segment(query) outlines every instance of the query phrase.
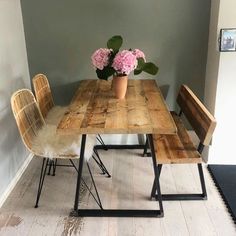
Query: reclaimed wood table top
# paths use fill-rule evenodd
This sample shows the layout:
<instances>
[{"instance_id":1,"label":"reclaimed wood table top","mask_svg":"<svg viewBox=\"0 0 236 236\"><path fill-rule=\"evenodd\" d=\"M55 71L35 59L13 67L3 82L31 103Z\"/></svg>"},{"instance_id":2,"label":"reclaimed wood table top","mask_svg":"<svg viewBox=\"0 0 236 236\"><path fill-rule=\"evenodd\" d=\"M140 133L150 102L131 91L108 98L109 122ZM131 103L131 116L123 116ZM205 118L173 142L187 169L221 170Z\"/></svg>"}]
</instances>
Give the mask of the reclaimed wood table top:
<instances>
[{"instance_id":1,"label":"reclaimed wood table top","mask_svg":"<svg viewBox=\"0 0 236 236\"><path fill-rule=\"evenodd\" d=\"M129 82L125 99L121 100L116 99L114 93L111 88L111 81L97 80L82 80L69 106L67 111L58 126L58 132L62 134L143 134L155 133L156 134L172 134L176 133L176 127L171 115L166 105L160 90L155 80L138 80L131 79L127 81Z\"/></svg>"}]
</instances>

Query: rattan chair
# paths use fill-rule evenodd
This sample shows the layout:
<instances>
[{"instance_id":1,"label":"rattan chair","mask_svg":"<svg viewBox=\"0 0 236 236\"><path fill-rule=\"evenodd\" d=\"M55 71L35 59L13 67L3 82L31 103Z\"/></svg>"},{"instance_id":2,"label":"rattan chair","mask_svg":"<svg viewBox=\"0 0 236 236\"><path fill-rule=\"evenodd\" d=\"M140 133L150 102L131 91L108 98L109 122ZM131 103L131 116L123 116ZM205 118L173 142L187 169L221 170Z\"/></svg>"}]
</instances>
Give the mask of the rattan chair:
<instances>
[{"instance_id":1,"label":"rattan chair","mask_svg":"<svg viewBox=\"0 0 236 236\"><path fill-rule=\"evenodd\" d=\"M33 81L33 85L36 99L38 103L39 107L44 118L46 118L46 117L51 109L55 106L53 99L53 98L48 80L46 76L42 74L39 74L35 75L32 81Z\"/></svg>"},{"instance_id":2,"label":"rattan chair","mask_svg":"<svg viewBox=\"0 0 236 236\"><path fill-rule=\"evenodd\" d=\"M66 107L55 106L51 90L50 85L46 76L46 75L42 74L38 74L33 77L33 85L36 99L39 105L39 107L43 116L46 120L46 122L51 123L58 124L66 111ZM106 174L108 177L112 177L111 176L102 161L97 151L98 150L94 150L95 155L91 156L95 161L102 172L102 174ZM104 148L106 150L108 149L107 148L101 136L98 134L96 138ZM49 169L49 175L50 173L50 167Z\"/></svg>"},{"instance_id":3,"label":"rattan chair","mask_svg":"<svg viewBox=\"0 0 236 236\"><path fill-rule=\"evenodd\" d=\"M65 147L60 147L60 151L56 148L51 147L50 152L46 149L45 145L39 146L36 141L41 134L43 129L44 130L50 127L53 127L55 132L50 134L57 140L58 140L59 144L63 143L60 139L64 140L66 136L61 136L56 133L56 126L46 125L45 121L42 115L34 96L30 90L26 89L22 89L17 91L12 95L11 100L11 105L14 116L23 142L29 151L35 156L43 158L43 162L42 164L35 207L37 209L43 185L46 172L49 165L50 160L61 159L68 159L73 167L78 171L72 159L78 159L80 154L79 149L76 153L73 149L68 148L72 141L79 145L80 143L80 137L77 136L68 138L68 142L63 146ZM86 161L92 155L93 151L93 147L90 142L90 150L86 146L85 155ZM50 145L53 142L45 137L44 144ZM84 181L82 180L96 201L97 200ZM94 140L92 144L94 146L96 139L90 136L90 138ZM55 161L52 167L53 167L55 172ZM89 166L87 161L88 170L90 170ZM92 181L93 178L91 174Z\"/></svg>"}]
</instances>

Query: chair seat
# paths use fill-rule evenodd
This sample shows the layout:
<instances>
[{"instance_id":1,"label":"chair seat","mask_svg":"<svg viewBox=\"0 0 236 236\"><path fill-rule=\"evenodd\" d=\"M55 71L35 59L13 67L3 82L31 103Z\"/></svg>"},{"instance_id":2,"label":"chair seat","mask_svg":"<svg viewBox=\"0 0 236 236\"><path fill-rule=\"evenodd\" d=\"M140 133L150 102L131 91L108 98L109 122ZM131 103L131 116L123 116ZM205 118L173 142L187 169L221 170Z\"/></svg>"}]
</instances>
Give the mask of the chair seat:
<instances>
[{"instance_id":1,"label":"chair seat","mask_svg":"<svg viewBox=\"0 0 236 236\"><path fill-rule=\"evenodd\" d=\"M175 135L159 135L155 134L153 135L155 151L156 153L157 163L160 164L170 164L193 163L201 163L202 161L201 155L200 155L192 141L182 121L178 115L174 112L171 112L173 118L177 127L177 134Z\"/></svg>"},{"instance_id":2,"label":"chair seat","mask_svg":"<svg viewBox=\"0 0 236 236\"><path fill-rule=\"evenodd\" d=\"M32 150L36 155L49 158L61 158L66 159L79 158L80 152L81 140L81 136L75 135L61 135L56 133L57 125L45 124L38 132L32 143ZM93 148L96 143L96 135L87 135L85 151L85 159L88 160L92 156L93 152Z\"/></svg>"}]
</instances>

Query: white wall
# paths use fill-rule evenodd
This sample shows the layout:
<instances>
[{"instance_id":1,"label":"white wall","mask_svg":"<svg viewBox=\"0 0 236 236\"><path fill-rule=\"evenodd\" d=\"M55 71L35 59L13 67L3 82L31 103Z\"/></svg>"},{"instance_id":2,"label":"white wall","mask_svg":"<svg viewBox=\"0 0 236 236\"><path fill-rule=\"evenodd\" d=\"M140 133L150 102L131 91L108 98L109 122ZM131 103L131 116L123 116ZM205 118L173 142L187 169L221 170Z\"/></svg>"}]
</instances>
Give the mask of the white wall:
<instances>
[{"instance_id":1,"label":"white wall","mask_svg":"<svg viewBox=\"0 0 236 236\"><path fill-rule=\"evenodd\" d=\"M236 27L236 13L235 15L236 4L236 0L226 0L222 1L216 0L212 0L212 11L210 27L210 35L207 70L205 93L205 101L212 112L213 110L217 121L217 126L214 135L211 148L210 146L208 157L209 163L226 164L236 164L236 159L234 151L236 128L235 123L236 111L235 107L236 101L236 52L218 52L217 39L221 28L232 28Z\"/></svg>"},{"instance_id":2,"label":"white wall","mask_svg":"<svg viewBox=\"0 0 236 236\"><path fill-rule=\"evenodd\" d=\"M21 142L15 122L12 113L10 105L10 98L12 93L17 89L30 86L29 81L29 76L27 59L25 42L21 11L20 0L0 0L0 198L21 166L28 154Z\"/></svg>"}]
</instances>

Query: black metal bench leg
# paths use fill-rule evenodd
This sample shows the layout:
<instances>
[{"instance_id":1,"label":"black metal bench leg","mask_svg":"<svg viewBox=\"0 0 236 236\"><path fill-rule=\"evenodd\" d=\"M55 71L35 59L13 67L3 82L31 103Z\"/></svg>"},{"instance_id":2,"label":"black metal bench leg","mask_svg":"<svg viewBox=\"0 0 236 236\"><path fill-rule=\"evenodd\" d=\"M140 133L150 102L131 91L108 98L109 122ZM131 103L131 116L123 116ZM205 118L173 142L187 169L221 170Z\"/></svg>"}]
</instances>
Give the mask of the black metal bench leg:
<instances>
[{"instance_id":1,"label":"black metal bench leg","mask_svg":"<svg viewBox=\"0 0 236 236\"><path fill-rule=\"evenodd\" d=\"M190 193L184 194L162 194L162 200L165 201L177 201L188 200L186 201L193 200L207 200L207 195L205 183L203 172L202 165L200 162L198 165L198 169L200 180L201 185L202 193L198 193L188 194ZM154 197L156 198L156 201L158 196L156 193L156 188L154 184L152 190L151 194L151 198L155 198Z\"/></svg>"},{"instance_id":2,"label":"black metal bench leg","mask_svg":"<svg viewBox=\"0 0 236 236\"><path fill-rule=\"evenodd\" d=\"M43 162L42 164L40 178L38 187L38 191L37 195L36 200L35 208L38 208L38 203L40 198L43 185L45 177L48 164L49 160L47 157L47 161L46 158L43 158ZM46 161L46 165L45 162L45 160Z\"/></svg>"},{"instance_id":3,"label":"black metal bench leg","mask_svg":"<svg viewBox=\"0 0 236 236\"><path fill-rule=\"evenodd\" d=\"M198 169L200 180L202 191L203 199L206 200L207 200L207 193L205 183L204 176L203 172L202 165L200 162L198 165Z\"/></svg>"}]
</instances>

